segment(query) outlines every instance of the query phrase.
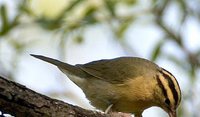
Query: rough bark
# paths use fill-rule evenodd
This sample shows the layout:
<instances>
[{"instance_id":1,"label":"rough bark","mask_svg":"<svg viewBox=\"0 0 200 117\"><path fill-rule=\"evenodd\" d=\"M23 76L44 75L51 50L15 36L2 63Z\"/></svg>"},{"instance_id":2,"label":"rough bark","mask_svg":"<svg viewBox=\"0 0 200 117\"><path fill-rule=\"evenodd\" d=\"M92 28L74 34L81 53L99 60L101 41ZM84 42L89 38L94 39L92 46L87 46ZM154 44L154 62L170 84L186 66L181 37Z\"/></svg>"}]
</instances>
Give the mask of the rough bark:
<instances>
[{"instance_id":1,"label":"rough bark","mask_svg":"<svg viewBox=\"0 0 200 117\"><path fill-rule=\"evenodd\" d=\"M50 98L44 95L38 93L32 90L27 88L24 86L19 84L12 81L10 81L0 76L0 110L1 112L10 114L16 117L115 117L113 116L118 117L130 116L130 114L122 114L117 113L109 114L104 114L99 112L88 110L86 110L82 108L68 104L58 100Z\"/></svg>"}]
</instances>

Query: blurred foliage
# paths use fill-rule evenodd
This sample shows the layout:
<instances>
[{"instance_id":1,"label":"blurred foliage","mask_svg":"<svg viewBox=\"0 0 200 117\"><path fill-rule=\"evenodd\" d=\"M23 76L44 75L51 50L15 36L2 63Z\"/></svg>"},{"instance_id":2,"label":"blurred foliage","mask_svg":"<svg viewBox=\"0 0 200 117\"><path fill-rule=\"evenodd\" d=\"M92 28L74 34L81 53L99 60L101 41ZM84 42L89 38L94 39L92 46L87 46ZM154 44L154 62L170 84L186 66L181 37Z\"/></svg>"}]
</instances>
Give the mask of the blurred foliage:
<instances>
[{"instance_id":1,"label":"blurred foliage","mask_svg":"<svg viewBox=\"0 0 200 117\"><path fill-rule=\"evenodd\" d=\"M200 10L198 6L200 2L199 0L187 1L189 0L149 0L150 7L139 12L135 12L132 8L137 7L141 1L137 0L81 0L68 0L65 8L61 11L54 18L50 18L44 14L37 14L31 5L34 0L19 0L14 2L16 9L15 14L11 17L8 11L10 10L6 4L0 4L0 40L6 40L10 39L9 35L21 28L21 26L33 24L37 24L40 28L49 32L55 31L62 32L63 38L60 42L61 49L65 48L65 38L72 34L74 38L75 42L80 44L84 41L83 32L90 26L101 24L107 25L110 29L113 35L115 41L121 44L122 48L125 48L125 50L132 52L130 45L126 43L125 35L130 26L134 24L142 16L146 16L150 15L154 18L148 20L160 29L159 30L163 32L163 38L158 42L156 42L154 49L151 54L151 59L155 61L162 56L166 57L170 61L174 63L184 71L188 75L189 81L191 81L190 89L192 90L195 86L195 82L197 79L197 72L200 66L200 50L196 51L189 50L184 42L184 38L182 35L182 25L187 22L189 18L193 18L199 22L200 20ZM176 29L171 29L167 24L165 20L165 14L167 13L170 6L177 6L179 11L180 16L178 20L177 18L178 25ZM166 54L163 48L168 42L172 42L176 44L177 48L184 52L185 59L180 60L179 55L174 55ZM20 57L24 50L29 47L30 43L22 43L17 40L13 40L9 43L16 51L15 56ZM198 111L189 112L191 111L184 111L188 109L184 101L179 109L179 117L185 117L189 115L191 117L196 117L199 113L199 109L195 109ZM188 93L183 95L183 100L186 100L190 102L194 101L190 93ZM12 67L14 63L13 69L17 69L16 60L15 58L10 64ZM119 12L120 6L130 9L126 12ZM3 67L1 60L0 61L0 68ZM4 74L11 74L13 73L8 71ZM11 79L11 76L14 77L13 75L8 75ZM29 20L24 22L24 19Z\"/></svg>"}]
</instances>

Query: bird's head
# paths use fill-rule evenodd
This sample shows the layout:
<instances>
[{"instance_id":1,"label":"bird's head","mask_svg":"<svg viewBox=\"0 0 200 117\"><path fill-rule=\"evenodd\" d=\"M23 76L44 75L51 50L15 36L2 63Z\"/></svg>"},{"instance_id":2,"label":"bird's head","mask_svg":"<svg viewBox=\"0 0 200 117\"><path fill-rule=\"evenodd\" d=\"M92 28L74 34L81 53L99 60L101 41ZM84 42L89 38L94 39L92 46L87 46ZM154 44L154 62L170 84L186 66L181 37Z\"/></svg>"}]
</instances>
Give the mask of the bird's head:
<instances>
[{"instance_id":1,"label":"bird's head","mask_svg":"<svg viewBox=\"0 0 200 117\"><path fill-rule=\"evenodd\" d=\"M181 91L178 83L176 79L171 73L166 70L161 68L159 71L159 74L156 75L157 85L158 83L157 91L157 95L156 95L157 100L156 101L159 107L160 107L168 113L169 117L177 117L176 112L177 109L180 103L181 99Z\"/></svg>"}]
</instances>

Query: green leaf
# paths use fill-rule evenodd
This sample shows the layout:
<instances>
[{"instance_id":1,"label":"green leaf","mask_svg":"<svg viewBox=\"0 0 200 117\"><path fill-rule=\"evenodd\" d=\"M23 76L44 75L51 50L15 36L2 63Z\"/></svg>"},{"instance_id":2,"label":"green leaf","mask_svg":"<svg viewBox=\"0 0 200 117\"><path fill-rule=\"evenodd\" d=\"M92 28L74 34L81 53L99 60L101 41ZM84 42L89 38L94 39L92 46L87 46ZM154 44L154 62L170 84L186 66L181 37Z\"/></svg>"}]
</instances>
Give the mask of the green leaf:
<instances>
[{"instance_id":1,"label":"green leaf","mask_svg":"<svg viewBox=\"0 0 200 117\"><path fill-rule=\"evenodd\" d=\"M127 5L131 5L129 6L134 5L139 1L135 0L125 0L121 2L123 2Z\"/></svg>"},{"instance_id":2,"label":"green leaf","mask_svg":"<svg viewBox=\"0 0 200 117\"><path fill-rule=\"evenodd\" d=\"M177 0L177 2L180 7L179 6L181 13L182 16L180 18L180 23L182 24L186 21L188 14L188 9L186 4L187 4L185 0Z\"/></svg>"},{"instance_id":3,"label":"green leaf","mask_svg":"<svg viewBox=\"0 0 200 117\"><path fill-rule=\"evenodd\" d=\"M162 38L161 41L158 42L155 47L153 51L151 56L151 60L154 61L157 59L161 52L162 47L164 43L164 40Z\"/></svg>"},{"instance_id":4,"label":"green leaf","mask_svg":"<svg viewBox=\"0 0 200 117\"><path fill-rule=\"evenodd\" d=\"M115 17L113 16L116 16L115 12L115 8L117 1L113 0L105 0L105 3L107 8L111 15L111 16Z\"/></svg>"},{"instance_id":5,"label":"green leaf","mask_svg":"<svg viewBox=\"0 0 200 117\"><path fill-rule=\"evenodd\" d=\"M77 35L74 39L77 44L79 44L83 43L84 39L82 35Z\"/></svg>"},{"instance_id":6,"label":"green leaf","mask_svg":"<svg viewBox=\"0 0 200 117\"><path fill-rule=\"evenodd\" d=\"M85 17L83 18L83 22L84 21L88 24L93 24L97 22L97 21L94 14L96 11L97 10L96 7L88 7L85 12Z\"/></svg>"},{"instance_id":7,"label":"green leaf","mask_svg":"<svg viewBox=\"0 0 200 117\"><path fill-rule=\"evenodd\" d=\"M76 0L74 1L61 12L59 16L58 14L58 17L54 19L49 19L45 17L41 17L36 20L37 24L38 23L44 28L48 30L54 30L59 28L64 25L62 24L66 22L64 22L64 18L65 18L67 13L71 13L69 12L77 5L79 5L77 4L83 1L81 0Z\"/></svg>"},{"instance_id":8,"label":"green leaf","mask_svg":"<svg viewBox=\"0 0 200 117\"><path fill-rule=\"evenodd\" d=\"M73 0L73 2L63 10L57 18L57 20L59 20L63 19L66 15L67 13L71 13L70 12L75 6L84 1L85 0Z\"/></svg>"},{"instance_id":9,"label":"green leaf","mask_svg":"<svg viewBox=\"0 0 200 117\"><path fill-rule=\"evenodd\" d=\"M2 23L2 27L0 32L0 36L6 34L8 32L9 28L9 23L7 13L7 9L5 5L1 5L0 8L0 14Z\"/></svg>"},{"instance_id":10,"label":"green leaf","mask_svg":"<svg viewBox=\"0 0 200 117\"><path fill-rule=\"evenodd\" d=\"M122 39L123 38L125 33L133 21L135 19L132 17L128 17L130 18L127 18L123 21L121 23L116 31L116 34L119 39Z\"/></svg>"}]
</instances>

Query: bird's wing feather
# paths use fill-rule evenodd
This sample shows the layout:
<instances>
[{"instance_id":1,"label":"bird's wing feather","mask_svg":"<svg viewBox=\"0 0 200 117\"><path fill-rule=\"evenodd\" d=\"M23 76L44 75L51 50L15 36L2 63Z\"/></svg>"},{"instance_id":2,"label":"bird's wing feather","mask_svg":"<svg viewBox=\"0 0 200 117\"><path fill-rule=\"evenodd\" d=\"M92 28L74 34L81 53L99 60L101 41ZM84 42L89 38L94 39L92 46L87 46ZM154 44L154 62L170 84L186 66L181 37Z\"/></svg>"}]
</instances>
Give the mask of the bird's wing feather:
<instances>
[{"instance_id":1,"label":"bird's wing feather","mask_svg":"<svg viewBox=\"0 0 200 117\"><path fill-rule=\"evenodd\" d=\"M135 78L135 77L143 75L146 72L144 68L147 67L152 66L154 69L156 66L155 64L147 60L139 58L133 57L120 57L122 58L118 58L110 60L104 60L96 61L81 65L79 64L75 66L82 68L81 69L91 75L100 79L113 83L121 83L131 78Z\"/></svg>"}]
</instances>

